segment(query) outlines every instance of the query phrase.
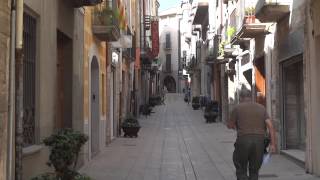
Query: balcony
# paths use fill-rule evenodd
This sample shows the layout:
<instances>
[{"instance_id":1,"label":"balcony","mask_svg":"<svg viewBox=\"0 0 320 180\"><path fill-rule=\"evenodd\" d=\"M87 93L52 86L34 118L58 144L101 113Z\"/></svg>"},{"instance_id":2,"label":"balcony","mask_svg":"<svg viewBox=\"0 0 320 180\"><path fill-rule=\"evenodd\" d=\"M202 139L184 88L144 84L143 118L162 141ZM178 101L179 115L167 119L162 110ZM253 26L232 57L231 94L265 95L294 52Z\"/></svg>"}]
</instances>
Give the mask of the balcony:
<instances>
[{"instance_id":1,"label":"balcony","mask_svg":"<svg viewBox=\"0 0 320 180\"><path fill-rule=\"evenodd\" d=\"M293 0L259 0L256 5L256 17L262 22L277 22L285 16L290 13L290 5L292 1Z\"/></svg>"},{"instance_id":2,"label":"balcony","mask_svg":"<svg viewBox=\"0 0 320 180\"><path fill-rule=\"evenodd\" d=\"M84 6L94 6L101 3L103 1L101 0L71 0L71 2L73 6L73 7L78 8Z\"/></svg>"},{"instance_id":3,"label":"balcony","mask_svg":"<svg viewBox=\"0 0 320 180\"><path fill-rule=\"evenodd\" d=\"M116 14L117 9L116 6L112 6L116 8L113 8L109 5L107 0L103 5L99 7L95 7L93 11L92 28L93 32L97 37L99 39L102 41L109 41L107 42L117 41L120 37L119 21L117 15L116 17L117 12Z\"/></svg>"},{"instance_id":4,"label":"balcony","mask_svg":"<svg viewBox=\"0 0 320 180\"><path fill-rule=\"evenodd\" d=\"M258 23L255 23L251 24L244 24L238 33L237 37L241 39L249 39L264 35L268 34L269 33L268 28L268 24Z\"/></svg>"},{"instance_id":5,"label":"balcony","mask_svg":"<svg viewBox=\"0 0 320 180\"><path fill-rule=\"evenodd\" d=\"M240 44L238 43L244 42L257 37L266 35L270 33L269 31L270 23L261 23L254 17L256 16L245 16L243 20L242 26L240 28L237 32L235 36L231 38L231 39L230 43L233 45Z\"/></svg>"}]
</instances>

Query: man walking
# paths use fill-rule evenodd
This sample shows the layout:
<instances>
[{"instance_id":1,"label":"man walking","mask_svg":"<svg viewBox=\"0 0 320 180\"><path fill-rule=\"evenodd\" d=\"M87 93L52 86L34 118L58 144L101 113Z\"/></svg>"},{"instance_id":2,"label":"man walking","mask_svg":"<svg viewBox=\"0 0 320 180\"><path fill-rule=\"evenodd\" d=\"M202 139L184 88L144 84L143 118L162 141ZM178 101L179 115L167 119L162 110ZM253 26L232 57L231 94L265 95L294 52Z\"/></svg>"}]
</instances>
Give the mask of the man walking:
<instances>
[{"instance_id":1,"label":"man walking","mask_svg":"<svg viewBox=\"0 0 320 180\"><path fill-rule=\"evenodd\" d=\"M265 149L264 140L267 133L266 128L271 136L271 141L269 147L269 153L274 153L276 149L275 137L275 133L272 122L267 113L265 107L257 103L252 102L251 97L251 91L242 88L240 95L240 99L241 103L234 108L231 113L230 118L227 123L227 127L230 129L235 129L237 132L237 138L235 144L234 143L235 149L233 155L233 161L236 168L236 172L237 180L258 180L259 170L261 166L263 161L264 149Z\"/></svg>"}]
</instances>

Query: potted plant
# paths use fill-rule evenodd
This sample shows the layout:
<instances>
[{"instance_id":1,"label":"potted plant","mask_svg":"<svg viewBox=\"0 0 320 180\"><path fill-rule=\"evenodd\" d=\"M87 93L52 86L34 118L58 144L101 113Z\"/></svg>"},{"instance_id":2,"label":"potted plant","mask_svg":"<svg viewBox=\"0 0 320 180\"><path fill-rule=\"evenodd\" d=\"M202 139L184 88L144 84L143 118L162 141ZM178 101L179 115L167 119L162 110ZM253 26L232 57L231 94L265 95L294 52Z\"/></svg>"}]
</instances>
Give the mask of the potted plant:
<instances>
[{"instance_id":1,"label":"potted plant","mask_svg":"<svg viewBox=\"0 0 320 180\"><path fill-rule=\"evenodd\" d=\"M161 103L161 96L157 95L159 96L152 96L149 98L149 102L150 106L154 107L154 106L162 104Z\"/></svg>"},{"instance_id":2,"label":"potted plant","mask_svg":"<svg viewBox=\"0 0 320 180\"><path fill-rule=\"evenodd\" d=\"M141 127L138 121L134 116L130 114L130 115L127 116L124 120L121 126L124 133L124 137L138 137L138 133Z\"/></svg>"},{"instance_id":3,"label":"potted plant","mask_svg":"<svg viewBox=\"0 0 320 180\"><path fill-rule=\"evenodd\" d=\"M63 129L47 138L43 141L45 145L49 147L50 152L48 166L52 167L56 170L52 173L46 173L33 178L32 180L90 180L90 178L77 172L76 170L77 166L78 158L82 146L87 142L88 138L87 136L79 132L75 131L71 129Z\"/></svg>"},{"instance_id":4,"label":"potted plant","mask_svg":"<svg viewBox=\"0 0 320 180\"><path fill-rule=\"evenodd\" d=\"M186 92L184 96L184 101L187 102L188 102L188 94Z\"/></svg>"},{"instance_id":5,"label":"potted plant","mask_svg":"<svg viewBox=\"0 0 320 180\"><path fill-rule=\"evenodd\" d=\"M200 97L198 96L196 96L192 98L192 106L194 110L198 110L200 107Z\"/></svg>"},{"instance_id":6,"label":"potted plant","mask_svg":"<svg viewBox=\"0 0 320 180\"><path fill-rule=\"evenodd\" d=\"M151 113L155 113L153 112L152 111L152 106L149 104L143 104L145 105L141 105L139 111L140 113L146 116L150 115Z\"/></svg>"},{"instance_id":7,"label":"potted plant","mask_svg":"<svg viewBox=\"0 0 320 180\"><path fill-rule=\"evenodd\" d=\"M228 42L231 42L231 39L234 35L236 31L236 28L232 26L230 26L227 28L227 32Z\"/></svg>"},{"instance_id":8,"label":"potted plant","mask_svg":"<svg viewBox=\"0 0 320 180\"><path fill-rule=\"evenodd\" d=\"M205 109L204 116L205 120L206 118L206 123L209 123L216 122L216 118L218 117L219 113L219 106L217 101L210 101L207 105Z\"/></svg>"},{"instance_id":9,"label":"potted plant","mask_svg":"<svg viewBox=\"0 0 320 180\"><path fill-rule=\"evenodd\" d=\"M245 16L244 23L246 24L255 23L255 8L253 7L249 7L245 8Z\"/></svg>"}]
</instances>

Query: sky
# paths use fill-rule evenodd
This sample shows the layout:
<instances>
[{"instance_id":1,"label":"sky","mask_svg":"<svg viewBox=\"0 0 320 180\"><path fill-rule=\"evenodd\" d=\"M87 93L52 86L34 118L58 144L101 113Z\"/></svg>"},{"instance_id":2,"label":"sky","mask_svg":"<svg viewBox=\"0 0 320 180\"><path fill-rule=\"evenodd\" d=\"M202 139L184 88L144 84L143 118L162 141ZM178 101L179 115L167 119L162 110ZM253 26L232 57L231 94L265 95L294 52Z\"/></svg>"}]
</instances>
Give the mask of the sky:
<instances>
[{"instance_id":1,"label":"sky","mask_svg":"<svg viewBox=\"0 0 320 180\"><path fill-rule=\"evenodd\" d=\"M159 12L160 12L167 9L172 7L176 7L181 1L182 0L159 0L160 5Z\"/></svg>"}]
</instances>

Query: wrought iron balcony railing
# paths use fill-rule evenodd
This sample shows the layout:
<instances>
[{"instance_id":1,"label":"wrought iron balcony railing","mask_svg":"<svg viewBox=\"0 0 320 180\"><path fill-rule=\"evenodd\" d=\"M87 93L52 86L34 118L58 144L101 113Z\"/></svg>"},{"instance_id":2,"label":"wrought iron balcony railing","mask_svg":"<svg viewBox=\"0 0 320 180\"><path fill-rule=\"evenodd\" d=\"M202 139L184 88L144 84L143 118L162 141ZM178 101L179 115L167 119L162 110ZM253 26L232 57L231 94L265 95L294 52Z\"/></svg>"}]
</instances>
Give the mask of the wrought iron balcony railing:
<instances>
[{"instance_id":1,"label":"wrought iron balcony railing","mask_svg":"<svg viewBox=\"0 0 320 180\"><path fill-rule=\"evenodd\" d=\"M100 40L105 41L116 41L120 38L119 17L119 11L115 2L115 0L108 0L110 1L105 1L100 5L95 7L93 10L92 26L93 32Z\"/></svg>"}]
</instances>

